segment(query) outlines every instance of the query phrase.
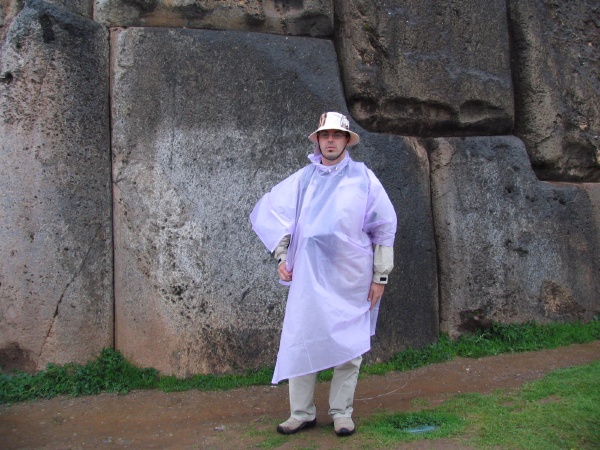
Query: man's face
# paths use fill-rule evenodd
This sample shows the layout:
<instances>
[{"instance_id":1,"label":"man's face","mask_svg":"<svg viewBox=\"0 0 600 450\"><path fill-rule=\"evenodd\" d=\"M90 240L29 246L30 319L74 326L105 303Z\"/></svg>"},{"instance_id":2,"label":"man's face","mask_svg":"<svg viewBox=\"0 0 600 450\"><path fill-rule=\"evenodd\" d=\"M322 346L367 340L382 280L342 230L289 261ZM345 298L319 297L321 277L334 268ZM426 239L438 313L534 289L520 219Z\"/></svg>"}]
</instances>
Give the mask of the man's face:
<instances>
[{"instance_id":1,"label":"man's face","mask_svg":"<svg viewBox=\"0 0 600 450\"><path fill-rule=\"evenodd\" d=\"M319 148L322 154L322 164L328 166L334 165L341 161L345 155L346 147L350 137L345 132L337 130L323 130L318 133Z\"/></svg>"}]
</instances>

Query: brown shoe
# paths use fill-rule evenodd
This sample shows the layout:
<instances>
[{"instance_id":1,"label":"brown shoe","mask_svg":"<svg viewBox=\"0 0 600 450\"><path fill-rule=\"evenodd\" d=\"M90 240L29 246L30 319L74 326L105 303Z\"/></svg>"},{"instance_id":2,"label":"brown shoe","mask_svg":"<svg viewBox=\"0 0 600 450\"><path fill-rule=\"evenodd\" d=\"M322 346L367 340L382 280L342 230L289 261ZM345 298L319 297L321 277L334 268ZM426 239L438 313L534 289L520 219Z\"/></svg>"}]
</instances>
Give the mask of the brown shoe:
<instances>
[{"instance_id":1,"label":"brown shoe","mask_svg":"<svg viewBox=\"0 0 600 450\"><path fill-rule=\"evenodd\" d=\"M349 436L355 432L355 425L350 417L340 417L338 418L334 418L334 428L336 435L341 436Z\"/></svg>"},{"instance_id":2,"label":"brown shoe","mask_svg":"<svg viewBox=\"0 0 600 450\"><path fill-rule=\"evenodd\" d=\"M289 419L282 423L277 426L277 432L286 435L290 435L295 433L304 429L315 427L316 423L316 418L310 421L301 421L292 417L289 418Z\"/></svg>"}]
</instances>

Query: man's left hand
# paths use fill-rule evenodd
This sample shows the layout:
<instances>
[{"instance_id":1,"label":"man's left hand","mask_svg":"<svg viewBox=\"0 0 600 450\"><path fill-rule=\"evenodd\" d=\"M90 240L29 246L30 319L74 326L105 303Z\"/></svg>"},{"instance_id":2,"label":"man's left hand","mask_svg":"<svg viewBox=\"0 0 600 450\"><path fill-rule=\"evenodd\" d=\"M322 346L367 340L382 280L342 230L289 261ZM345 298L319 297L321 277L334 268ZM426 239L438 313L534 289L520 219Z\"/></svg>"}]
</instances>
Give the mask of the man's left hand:
<instances>
[{"instance_id":1,"label":"man's left hand","mask_svg":"<svg viewBox=\"0 0 600 450\"><path fill-rule=\"evenodd\" d=\"M371 285L369 293L368 300L371 303L370 310L372 310L381 298L385 288L385 284L374 283L374 281Z\"/></svg>"}]
</instances>

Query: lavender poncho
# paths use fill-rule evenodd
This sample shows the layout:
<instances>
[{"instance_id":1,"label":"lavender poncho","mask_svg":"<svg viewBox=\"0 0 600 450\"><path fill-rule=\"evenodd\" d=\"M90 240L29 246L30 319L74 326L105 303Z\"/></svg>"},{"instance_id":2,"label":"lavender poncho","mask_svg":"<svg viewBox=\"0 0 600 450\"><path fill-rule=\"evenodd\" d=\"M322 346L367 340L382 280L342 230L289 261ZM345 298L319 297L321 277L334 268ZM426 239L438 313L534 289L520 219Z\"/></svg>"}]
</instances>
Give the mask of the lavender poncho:
<instances>
[{"instance_id":1,"label":"lavender poncho","mask_svg":"<svg viewBox=\"0 0 600 450\"><path fill-rule=\"evenodd\" d=\"M260 199L250 216L254 230L268 249L272 252L284 236L292 235L287 257L287 270L293 270L293 279L290 286L273 383L336 366L363 354L370 349L370 337L375 331L376 310L369 311L370 304L367 300L373 273L373 244L393 246L397 220L392 204L378 179L363 163L355 162L348 155L335 166L328 167L320 164L320 155L311 155L312 163L279 183Z\"/></svg>"}]
</instances>

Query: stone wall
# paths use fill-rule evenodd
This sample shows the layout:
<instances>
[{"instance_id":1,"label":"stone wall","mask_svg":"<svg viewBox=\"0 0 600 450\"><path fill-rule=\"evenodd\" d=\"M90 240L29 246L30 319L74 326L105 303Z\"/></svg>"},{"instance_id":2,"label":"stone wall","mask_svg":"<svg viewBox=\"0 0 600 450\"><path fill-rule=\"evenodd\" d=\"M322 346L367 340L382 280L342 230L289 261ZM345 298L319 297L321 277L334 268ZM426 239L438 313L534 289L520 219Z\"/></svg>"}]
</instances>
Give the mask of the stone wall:
<instances>
[{"instance_id":1,"label":"stone wall","mask_svg":"<svg viewBox=\"0 0 600 450\"><path fill-rule=\"evenodd\" d=\"M519 118L515 123L514 134L525 142L534 169L539 178L546 180L581 181L600 182L600 108L598 67L600 67L600 2L592 0L574 2L541 0L509 0L509 9L513 43L512 59L515 84L516 112Z\"/></svg>"},{"instance_id":2,"label":"stone wall","mask_svg":"<svg viewBox=\"0 0 600 450\"><path fill-rule=\"evenodd\" d=\"M13 19L3 41L0 66L0 364L3 368L42 369L49 363L85 362L103 347L113 345L113 291L109 105L108 33L105 27L42 2L29 2Z\"/></svg>"},{"instance_id":3,"label":"stone wall","mask_svg":"<svg viewBox=\"0 0 600 450\"><path fill-rule=\"evenodd\" d=\"M505 0L486 1L484 9L480 0L443 1L429 0L389 1L353 0L339 0L335 10L339 28L336 39L349 108L356 120L364 126L375 131L418 136L505 134L511 132L514 119L513 94L510 65L509 40Z\"/></svg>"},{"instance_id":4,"label":"stone wall","mask_svg":"<svg viewBox=\"0 0 600 450\"><path fill-rule=\"evenodd\" d=\"M431 143L431 161L432 199L440 265L441 329L453 335L487 324L492 320L497 322L552 321L589 321L598 312L600 260L600 232L596 214L600 184L579 185L566 183L550 183L538 181L533 172L523 143L515 137L437 139Z\"/></svg>"},{"instance_id":5,"label":"stone wall","mask_svg":"<svg viewBox=\"0 0 600 450\"><path fill-rule=\"evenodd\" d=\"M483 8L473 0L432 1L294 0L232 1L92 0L0 0L0 140L0 367L39 370L48 362L84 362L106 346L114 346L133 362L178 375L239 370L274 364L287 290L276 283L275 263L251 230L247 217L258 198L273 185L307 163L308 139L321 112L331 109L349 113L362 140L351 156L368 164L382 181L399 214L394 270L382 304L379 328L369 360L381 360L406 347L418 347L436 340L440 329L454 336L490 322L588 320L600 311L600 214L599 165L598 2L494 0Z\"/></svg>"},{"instance_id":6,"label":"stone wall","mask_svg":"<svg viewBox=\"0 0 600 450\"><path fill-rule=\"evenodd\" d=\"M113 173L115 200L115 249L116 345L130 360L180 374L234 370L272 364L277 349L287 289L278 284L273 260L249 227L248 216L261 195L286 176L306 164L311 145L306 136L323 109L346 109L336 66L334 46L327 40L278 36L257 33L137 28L115 31L112 36L113 90L112 116L120 118L113 125ZM383 138L362 131L363 143L359 156L380 172L406 228L423 230L421 239L399 239L396 252L417 257L416 263L403 258L394 276L386 307L391 313L382 316L382 328L374 357L389 357L397 347L399 330L413 329L409 340L418 345L437 336L437 317L432 313L437 306L436 271L426 151L405 138ZM313 64L320 70L305 70ZM416 289L406 289L414 282Z\"/></svg>"},{"instance_id":7,"label":"stone wall","mask_svg":"<svg viewBox=\"0 0 600 450\"><path fill-rule=\"evenodd\" d=\"M94 19L109 27L135 26L142 27L198 28L216 30L232 30L319 37L333 36L333 6L331 0L272 0L250 1L228 0L136 0L94 0Z\"/></svg>"}]
</instances>

